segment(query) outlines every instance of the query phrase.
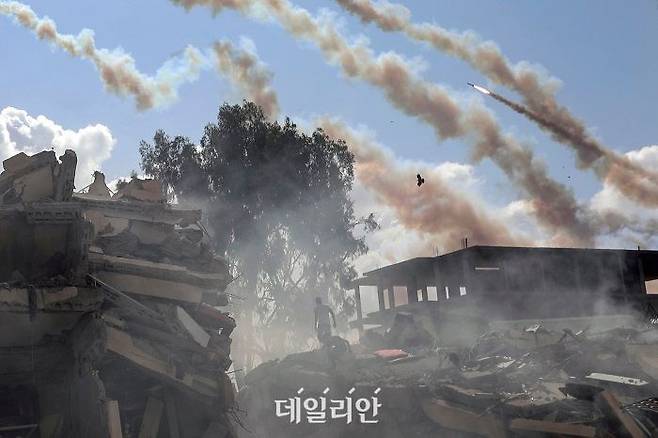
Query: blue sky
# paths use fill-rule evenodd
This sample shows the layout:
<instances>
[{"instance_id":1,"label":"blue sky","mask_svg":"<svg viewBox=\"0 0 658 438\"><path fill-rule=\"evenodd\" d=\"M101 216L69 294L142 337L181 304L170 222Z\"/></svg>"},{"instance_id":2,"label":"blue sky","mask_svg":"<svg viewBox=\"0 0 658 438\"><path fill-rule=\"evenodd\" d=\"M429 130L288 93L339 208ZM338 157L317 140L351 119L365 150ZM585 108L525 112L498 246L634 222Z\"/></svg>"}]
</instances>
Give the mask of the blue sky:
<instances>
[{"instance_id":1,"label":"blue sky","mask_svg":"<svg viewBox=\"0 0 658 438\"><path fill-rule=\"evenodd\" d=\"M512 62L525 60L542 65L564 83L557 99L579 116L606 145L622 152L658 142L658 2L653 0L615 1L452 1L404 1L416 21L430 21L452 30L473 30L486 39L495 41ZM160 65L190 44L203 49L219 38L238 42L242 36L252 39L260 56L275 74L273 84L279 95L283 114L307 119L320 114L339 115L353 125L363 124L376 132L379 140L403 158L433 162L468 162L469 147L461 141L438 143L430 127L395 110L378 90L362 82L345 80L337 69L326 64L316 48L296 41L276 24L256 22L229 10L213 17L203 7L187 12L165 0L97 2L67 0L27 2L39 16L47 15L57 23L59 32L77 34L83 27L95 30L97 47L121 47L135 57L139 70L152 75ZM131 101L104 92L93 64L52 48L6 17L0 17L0 108L14 106L34 115L42 114L71 130L99 122L109 127L117 141L112 157L102 165L109 178L125 175L138 168L138 142L151 137L157 128L198 139L204 124L214 119L219 103L241 99L226 81L211 71L205 71L197 82L181 87L179 100L167 108L138 112ZM376 52L392 50L410 57L421 57L428 67L422 76L470 97L474 93L464 82L488 82L462 62L396 34L386 34L349 16L330 1L297 1L298 5L317 13L322 7L334 11L349 37L367 36ZM586 199L600 189L600 184L590 173L574 170L572 153L514 113L492 101L485 101L505 128L530 142L537 154L546 160L554 178L571 186L580 199ZM517 196L499 170L487 161L478 167L478 176L487 182L481 193L494 206L508 202ZM497 88L502 94L516 99L509 91Z\"/></svg>"}]
</instances>

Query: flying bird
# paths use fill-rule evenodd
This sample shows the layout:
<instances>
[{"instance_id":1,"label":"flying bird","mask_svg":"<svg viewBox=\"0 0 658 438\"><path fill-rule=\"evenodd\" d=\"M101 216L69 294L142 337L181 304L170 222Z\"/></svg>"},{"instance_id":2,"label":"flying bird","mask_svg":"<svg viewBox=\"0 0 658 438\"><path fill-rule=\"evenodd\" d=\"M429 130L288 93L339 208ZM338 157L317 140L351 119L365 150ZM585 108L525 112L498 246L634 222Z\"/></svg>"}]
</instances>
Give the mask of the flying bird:
<instances>
[{"instance_id":1,"label":"flying bird","mask_svg":"<svg viewBox=\"0 0 658 438\"><path fill-rule=\"evenodd\" d=\"M420 187L425 181L425 179L420 176L422 175L418 174L417 175L417 186Z\"/></svg>"}]
</instances>

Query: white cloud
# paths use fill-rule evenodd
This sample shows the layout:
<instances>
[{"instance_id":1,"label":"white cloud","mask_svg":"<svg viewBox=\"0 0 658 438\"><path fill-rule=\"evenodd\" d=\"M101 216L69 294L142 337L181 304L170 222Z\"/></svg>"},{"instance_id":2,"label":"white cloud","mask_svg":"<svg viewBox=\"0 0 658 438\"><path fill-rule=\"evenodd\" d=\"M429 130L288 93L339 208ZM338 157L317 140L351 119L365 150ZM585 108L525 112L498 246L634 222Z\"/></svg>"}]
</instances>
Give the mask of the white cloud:
<instances>
[{"instance_id":1,"label":"white cloud","mask_svg":"<svg viewBox=\"0 0 658 438\"><path fill-rule=\"evenodd\" d=\"M358 258L355 262L355 267L359 274L409 258L433 255L425 252L421 248L432 248L424 243L428 238L413 230L409 230L396 220L394 211L376 199L374 195L359 182L358 178L354 184L353 189L350 195L354 203L356 216L366 216L372 212L381 228L365 236L369 249L368 253Z\"/></svg>"},{"instance_id":2,"label":"white cloud","mask_svg":"<svg viewBox=\"0 0 658 438\"><path fill-rule=\"evenodd\" d=\"M116 141L109 128L101 124L90 125L76 130L66 129L44 115L32 116L27 111L12 107L6 107L0 111L0 161L23 151L29 155L52 148L59 157L67 149L75 150L78 160L76 174L76 188L80 189L91 182L93 170L100 170L102 163L109 158Z\"/></svg>"},{"instance_id":3,"label":"white cloud","mask_svg":"<svg viewBox=\"0 0 658 438\"><path fill-rule=\"evenodd\" d=\"M624 226L612 236L603 237L602 242L610 246L623 247L629 247L629 243L638 244L644 247L658 246L658 239L655 235L655 225L658 221L658 209L648 208L631 201L611 185L604 183L603 188L593 196L590 202L591 209L602 217L611 214L623 219ZM636 164L654 172L658 167L658 145L650 145L626 153L627 157Z\"/></svg>"},{"instance_id":4,"label":"white cloud","mask_svg":"<svg viewBox=\"0 0 658 438\"><path fill-rule=\"evenodd\" d=\"M473 189L480 181L475 175L475 169L473 165L453 162L444 162L435 166L431 171L432 175L437 175L443 182L455 189L460 190Z\"/></svg>"},{"instance_id":5,"label":"white cloud","mask_svg":"<svg viewBox=\"0 0 658 438\"><path fill-rule=\"evenodd\" d=\"M506 224L511 231L515 233L521 233L530 238L539 245L548 244L547 237L542 231L537 222L534 209L531 200L521 199L512 201L498 210L496 216L500 218L502 222Z\"/></svg>"}]
</instances>

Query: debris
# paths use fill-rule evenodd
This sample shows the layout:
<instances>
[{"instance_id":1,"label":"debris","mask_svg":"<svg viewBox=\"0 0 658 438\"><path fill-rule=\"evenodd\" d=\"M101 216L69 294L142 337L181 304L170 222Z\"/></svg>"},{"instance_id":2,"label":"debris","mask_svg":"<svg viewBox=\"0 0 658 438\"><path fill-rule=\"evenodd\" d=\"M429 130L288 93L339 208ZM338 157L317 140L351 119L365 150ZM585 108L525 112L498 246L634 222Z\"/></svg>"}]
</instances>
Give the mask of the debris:
<instances>
[{"instance_id":1,"label":"debris","mask_svg":"<svg viewBox=\"0 0 658 438\"><path fill-rule=\"evenodd\" d=\"M567 382L564 387L559 390L565 394L565 395L573 397L577 399L584 400L593 401L596 395L604 390L604 389L597 386L581 383L575 383Z\"/></svg>"},{"instance_id":2,"label":"debris","mask_svg":"<svg viewBox=\"0 0 658 438\"><path fill-rule=\"evenodd\" d=\"M646 435L635 422L632 417L623 411L619 402L615 396L610 391L602 391L595 399L596 403L607 417L608 422L614 429L616 436L626 436L634 438L644 438Z\"/></svg>"},{"instance_id":3,"label":"debris","mask_svg":"<svg viewBox=\"0 0 658 438\"><path fill-rule=\"evenodd\" d=\"M177 412L175 398L171 392L167 392L165 395L165 403L168 426L169 438L181 438L180 429Z\"/></svg>"},{"instance_id":4,"label":"debris","mask_svg":"<svg viewBox=\"0 0 658 438\"><path fill-rule=\"evenodd\" d=\"M641 379L619 376L610 374L600 373L591 373L584 377L588 379L609 382L618 383L627 385L640 386L648 385L650 383Z\"/></svg>"},{"instance_id":5,"label":"debris","mask_svg":"<svg viewBox=\"0 0 658 438\"><path fill-rule=\"evenodd\" d=\"M107 418L108 426L109 438L122 438L123 436L121 425L119 406L117 400L109 400L106 402Z\"/></svg>"},{"instance_id":6,"label":"debris","mask_svg":"<svg viewBox=\"0 0 658 438\"><path fill-rule=\"evenodd\" d=\"M386 333L385 337L387 345L391 348L429 346L434 342L433 336L416 320L412 314L405 312L396 312L391 328Z\"/></svg>"},{"instance_id":7,"label":"debris","mask_svg":"<svg viewBox=\"0 0 658 438\"><path fill-rule=\"evenodd\" d=\"M658 384L644 369L650 359L647 353L644 363L636 360L642 356L624 353L630 351L651 352L658 339L657 328L609 327L596 328L595 320L578 322L591 327L586 330L558 326L571 320L543 320L541 324L518 324L515 329L495 330L490 327L466 344L443 346L435 341L431 344L417 342L415 318L406 311L393 316L385 339L396 339L396 348L385 349L362 343L353 347L336 369L314 363L310 359L319 357L317 351L294 354L294 361L288 358L259 367L245 376L246 385L238 395L240 405L262 422L259 426L272 436L295 436L295 430L272 415L270 407L259 405L261 399L286 399L294 396L300 387L304 387L308 397L319 397L323 388L330 388L329 394L343 394L350 388L381 388L378 424L361 429L355 426L334 424L336 436L512 436L516 437L557 436L592 437L597 436L658 436L658 405L655 401ZM565 329L574 334L563 337Z\"/></svg>"},{"instance_id":8,"label":"debris","mask_svg":"<svg viewBox=\"0 0 658 438\"><path fill-rule=\"evenodd\" d=\"M184 327L188 332L195 342L196 342L203 347L207 347L211 337L186 311L179 306L176 306L176 312L178 320Z\"/></svg>"},{"instance_id":9,"label":"debris","mask_svg":"<svg viewBox=\"0 0 658 438\"><path fill-rule=\"evenodd\" d=\"M80 193L72 193L77 157L69 149L58 160L51 150L30 156L19 154L4 161L5 171L0 174L0 254L5 255L0 266L0 421L1 436L11 429L26 436L38 426L38 435L50 438L155 438L159 436L199 438L207 436L238 437L226 413L234 408L234 387L226 373L231 365L230 352L235 319L215 307L229 304L224 290L231 281L227 261L211 252L198 225L202 213L166 203L158 181L134 178L113 195L106 186L104 174L96 171L93 183Z\"/></svg>"},{"instance_id":10,"label":"debris","mask_svg":"<svg viewBox=\"0 0 658 438\"><path fill-rule=\"evenodd\" d=\"M389 349L387 350L378 350L374 352L376 356L386 360L392 360L409 356L408 352L398 349Z\"/></svg>"},{"instance_id":11,"label":"debris","mask_svg":"<svg viewBox=\"0 0 658 438\"><path fill-rule=\"evenodd\" d=\"M162 185L158 181L150 179L141 179L133 176L130 181L123 185L118 191L114 197L116 199L121 199L125 198L139 201L154 202L164 202L164 199Z\"/></svg>"},{"instance_id":12,"label":"debris","mask_svg":"<svg viewBox=\"0 0 658 438\"><path fill-rule=\"evenodd\" d=\"M146 404L145 412L143 416L138 438L157 438L159 430L164 405L162 401L153 397L149 397Z\"/></svg>"}]
</instances>

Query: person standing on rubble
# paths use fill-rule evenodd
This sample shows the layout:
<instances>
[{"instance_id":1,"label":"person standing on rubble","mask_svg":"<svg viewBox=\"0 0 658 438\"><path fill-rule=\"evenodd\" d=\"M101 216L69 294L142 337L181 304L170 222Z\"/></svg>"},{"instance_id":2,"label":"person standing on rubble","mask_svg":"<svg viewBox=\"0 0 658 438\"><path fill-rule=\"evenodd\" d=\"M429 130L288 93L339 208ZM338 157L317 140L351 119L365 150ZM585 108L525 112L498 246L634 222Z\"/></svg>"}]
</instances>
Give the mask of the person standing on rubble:
<instances>
[{"instance_id":1,"label":"person standing on rubble","mask_svg":"<svg viewBox=\"0 0 658 438\"><path fill-rule=\"evenodd\" d=\"M314 326L316 330L318 339L323 345L332 334L330 322L330 316L333 321L333 327L336 328L336 324L335 315L330 306L323 304L321 298L317 297L315 301L316 305L314 310L315 318Z\"/></svg>"}]
</instances>

